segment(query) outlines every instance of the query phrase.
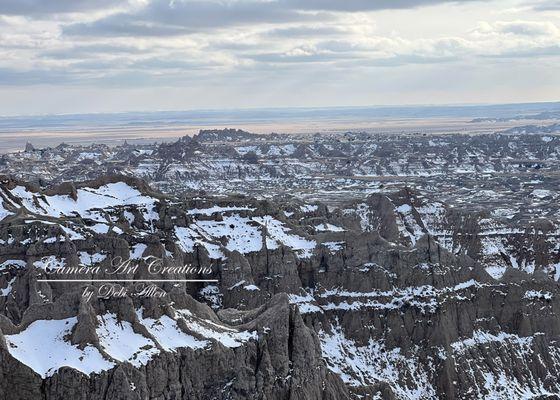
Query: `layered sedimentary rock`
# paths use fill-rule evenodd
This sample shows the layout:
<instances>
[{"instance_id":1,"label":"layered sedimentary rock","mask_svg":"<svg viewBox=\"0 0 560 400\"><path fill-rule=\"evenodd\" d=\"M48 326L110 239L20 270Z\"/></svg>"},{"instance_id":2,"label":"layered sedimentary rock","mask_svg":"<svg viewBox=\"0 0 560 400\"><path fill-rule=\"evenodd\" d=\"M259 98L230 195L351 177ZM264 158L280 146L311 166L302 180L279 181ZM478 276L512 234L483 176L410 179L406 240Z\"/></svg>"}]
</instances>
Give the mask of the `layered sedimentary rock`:
<instances>
[{"instance_id":1,"label":"layered sedimentary rock","mask_svg":"<svg viewBox=\"0 0 560 400\"><path fill-rule=\"evenodd\" d=\"M110 176L87 182L41 187L7 177L0 179L0 398L11 399L322 399L381 398L392 399L545 397L560 394L558 341L560 330L558 310L558 222L515 221L495 213L456 209L409 189L376 194L335 207L293 200L256 200L248 197L172 196L160 194L138 179ZM115 260L128 261L131 268L114 275ZM59 280L67 277L78 278L87 282L44 282L46 278ZM128 280L172 279L168 282L124 282ZM92 279L117 281L108 293L104 283ZM181 282L186 279L203 279L211 282ZM154 271L153 259L162 260Z\"/></svg>"}]
</instances>

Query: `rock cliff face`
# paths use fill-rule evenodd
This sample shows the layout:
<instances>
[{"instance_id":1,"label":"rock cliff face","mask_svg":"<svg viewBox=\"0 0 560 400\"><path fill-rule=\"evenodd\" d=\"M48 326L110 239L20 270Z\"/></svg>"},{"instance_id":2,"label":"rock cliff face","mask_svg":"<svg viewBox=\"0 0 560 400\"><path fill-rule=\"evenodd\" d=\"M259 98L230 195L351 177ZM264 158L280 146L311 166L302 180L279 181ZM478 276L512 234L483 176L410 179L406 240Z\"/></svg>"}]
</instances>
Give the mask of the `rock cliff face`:
<instances>
[{"instance_id":1,"label":"rock cliff face","mask_svg":"<svg viewBox=\"0 0 560 400\"><path fill-rule=\"evenodd\" d=\"M373 195L335 207L292 200L257 200L246 197L176 197L160 194L138 179L110 176L91 181L41 188L7 177L0 179L0 399L334 399L367 398L402 399L554 398L560 394L560 333L558 275L558 221L513 221L495 214L456 209L408 189ZM115 260L128 261L127 267L115 272ZM83 282L64 282L71 277Z\"/></svg>"},{"instance_id":2,"label":"rock cliff face","mask_svg":"<svg viewBox=\"0 0 560 400\"><path fill-rule=\"evenodd\" d=\"M367 132L325 133L313 135L259 135L233 129L202 131L193 138L185 136L174 143L125 145L113 147L97 144L86 146L62 146L8 154L0 156L0 173L12 174L22 179L42 185L56 183L94 179L101 173L119 173L144 179L163 192L180 195L186 192L194 196L201 191L217 195L240 193L263 198L275 193L340 206L350 198L362 200L373 192L389 193L411 185L433 201L473 211L495 211L505 218L542 218L558 212L557 182L560 171L560 139L556 125L520 127L500 132L479 134L466 128L465 133L404 131L399 133Z\"/></svg>"}]
</instances>

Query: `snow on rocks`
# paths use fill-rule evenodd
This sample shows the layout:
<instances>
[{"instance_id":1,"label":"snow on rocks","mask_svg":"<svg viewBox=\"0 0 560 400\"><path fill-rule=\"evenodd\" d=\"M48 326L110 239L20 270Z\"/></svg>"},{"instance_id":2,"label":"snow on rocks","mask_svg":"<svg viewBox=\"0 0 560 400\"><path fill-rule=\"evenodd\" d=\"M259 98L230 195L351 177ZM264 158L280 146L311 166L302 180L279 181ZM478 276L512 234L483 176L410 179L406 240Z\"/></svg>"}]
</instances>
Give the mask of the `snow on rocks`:
<instances>
[{"instance_id":1,"label":"snow on rocks","mask_svg":"<svg viewBox=\"0 0 560 400\"><path fill-rule=\"evenodd\" d=\"M1 196L0 198L0 221L13 214L13 213L7 210L4 206L2 200Z\"/></svg>"},{"instance_id":2,"label":"snow on rocks","mask_svg":"<svg viewBox=\"0 0 560 400\"><path fill-rule=\"evenodd\" d=\"M419 239L425 234L424 230L419 225L414 217L413 212L413 207L408 204L404 204L399 206L395 208L400 218L396 218L397 227L401 235L408 238L414 246Z\"/></svg>"},{"instance_id":3,"label":"snow on rocks","mask_svg":"<svg viewBox=\"0 0 560 400\"><path fill-rule=\"evenodd\" d=\"M77 322L76 317L59 320L36 320L19 333L5 336L8 350L12 356L35 371L44 378L52 375L62 367L71 367L87 375L111 369L116 365L115 361L128 362L137 367L144 365L161 351L153 340L134 330L130 322L118 319L115 313L107 313L97 317L98 325L96 329L101 349L108 355L109 360L94 346L88 345L81 349L69 342L68 338ZM173 352L180 348L189 348L195 350L208 350L212 338L227 347L234 348L257 338L256 332L242 331L194 316L189 310L176 310L176 319L164 315L157 319L143 317L143 309L135 311L139 321L165 351ZM178 319L183 319L188 329L197 334L198 338L183 331L178 324Z\"/></svg>"},{"instance_id":4,"label":"snow on rocks","mask_svg":"<svg viewBox=\"0 0 560 400\"><path fill-rule=\"evenodd\" d=\"M66 265L65 259L52 255L43 258L32 263L34 264L32 265L47 272L62 268Z\"/></svg>"},{"instance_id":5,"label":"snow on rocks","mask_svg":"<svg viewBox=\"0 0 560 400\"><path fill-rule=\"evenodd\" d=\"M209 284L200 290L199 293L210 305L214 309L219 309L222 305L223 294L221 293L219 288L217 285Z\"/></svg>"},{"instance_id":6,"label":"snow on rocks","mask_svg":"<svg viewBox=\"0 0 560 400\"><path fill-rule=\"evenodd\" d=\"M12 356L32 369L43 378L53 375L60 368L66 366L73 368L85 374L97 373L113 368L115 364L105 359L96 347L87 346L82 350L65 340L65 336L69 335L72 329L77 322L77 318L73 317L68 319L58 320L38 320L32 323L24 330L17 334L5 336L8 350Z\"/></svg>"},{"instance_id":7,"label":"snow on rocks","mask_svg":"<svg viewBox=\"0 0 560 400\"><path fill-rule=\"evenodd\" d=\"M494 334L487 332L478 330L473 332L472 338L470 338L455 342L450 345L455 352L468 351L468 348L479 345L483 345L488 343L497 342L513 341L519 346L524 347L528 346L532 343L533 337L520 337L516 335L501 332Z\"/></svg>"},{"instance_id":8,"label":"snow on rocks","mask_svg":"<svg viewBox=\"0 0 560 400\"><path fill-rule=\"evenodd\" d=\"M529 290L527 291L526 291L523 297L524 299L535 300L552 300L553 296L552 293L545 291Z\"/></svg>"},{"instance_id":9,"label":"snow on rocks","mask_svg":"<svg viewBox=\"0 0 560 400\"><path fill-rule=\"evenodd\" d=\"M310 213L314 212L318 210L318 206L316 205L307 204L300 207L301 212L306 213Z\"/></svg>"},{"instance_id":10,"label":"snow on rocks","mask_svg":"<svg viewBox=\"0 0 560 400\"><path fill-rule=\"evenodd\" d=\"M294 304L298 306L299 311L301 314L314 313L323 313L323 311L320 307L315 304L316 302L315 298L307 292L304 296L300 295L292 294L288 295L289 300L290 304Z\"/></svg>"},{"instance_id":11,"label":"snow on rocks","mask_svg":"<svg viewBox=\"0 0 560 400\"><path fill-rule=\"evenodd\" d=\"M141 243L140 243L133 245L130 254L130 259L135 260L141 259L148 245Z\"/></svg>"},{"instance_id":12,"label":"snow on rocks","mask_svg":"<svg viewBox=\"0 0 560 400\"><path fill-rule=\"evenodd\" d=\"M116 182L101 186L97 188L83 188L77 189L76 200L67 195L37 195L23 186L17 186L11 190L11 194L20 199L24 207L33 213L56 218L65 217L79 216L102 222L106 220L96 210L116 207L133 206L144 211L147 220L155 220L159 218L153 209L156 199L144 195L137 189L130 186L124 182Z\"/></svg>"},{"instance_id":13,"label":"snow on rocks","mask_svg":"<svg viewBox=\"0 0 560 400\"><path fill-rule=\"evenodd\" d=\"M306 239L290 232L290 228L280 221L268 215L263 216L243 217L237 214L224 216L219 220L197 220L188 227L174 227L177 243L184 252L193 252L196 244L203 245L211 254L211 258L225 258L220 249L225 240L224 248L230 251L237 251L242 254L246 254L261 251L263 246L263 235L266 230L266 243L268 249L276 249L282 244L294 250L299 257L304 258L310 257L317 245L315 241Z\"/></svg>"},{"instance_id":14,"label":"snow on rocks","mask_svg":"<svg viewBox=\"0 0 560 400\"><path fill-rule=\"evenodd\" d=\"M328 223L323 223L316 226L315 227L316 231L319 232L343 232L346 230L345 229L335 225Z\"/></svg>"},{"instance_id":15,"label":"snow on rocks","mask_svg":"<svg viewBox=\"0 0 560 400\"><path fill-rule=\"evenodd\" d=\"M199 318L191 313L189 310L180 310L175 310L177 315L177 319L184 319L188 328L192 331L204 338L213 339L217 341L226 347L234 348L239 347L249 340L257 340L257 332L243 331L205 319Z\"/></svg>"},{"instance_id":16,"label":"snow on rocks","mask_svg":"<svg viewBox=\"0 0 560 400\"><path fill-rule=\"evenodd\" d=\"M4 297L9 295L12 291L12 286L16 279L16 276L9 281L8 280L8 284L6 288L0 288L0 297Z\"/></svg>"},{"instance_id":17,"label":"snow on rocks","mask_svg":"<svg viewBox=\"0 0 560 400\"><path fill-rule=\"evenodd\" d=\"M82 251L78 253L79 259L80 259L80 263L85 266L91 266L95 264L101 263L103 261L107 258L107 255L98 253L91 254Z\"/></svg>"},{"instance_id":18,"label":"snow on rocks","mask_svg":"<svg viewBox=\"0 0 560 400\"><path fill-rule=\"evenodd\" d=\"M177 326L177 321L165 315L161 316L159 319L145 318L143 316L142 310L137 310L137 315L141 323L147 328L150 333L166 351L174 351L178 348L185 347L195 349L200 349L204 348L208 345L208 341L203 341L185 333Z\"/></svg>"},{"instance_id":19,"label":"snow on rocks","mask_svg":"<svg viewBox=\"0 0 560 400\"><path fill-rule=\"evenodd\" d=\"M330 332L320 330L319 335L322 354L326 361L329 369L340 376L344 382L351 386L367 386L382 382L387 383L399 399L412 399L437 398L436 391L430 382L428 372L421 369L420 363L413 357L403 354L399 348L388 349L382 341L371 339L365 346L360 346L346 336L340 325L334 324ZM415 380L407 385L402 384L402 377L407 375L414 376Z\"/></svg>"},{"instance_id":20,"label":"snow on rocks","mask_svg":"<svg viewBox=\"0 0 560 400\"><path fill-rule=\"evenodd\" d=\"M507 268L505 266L493 265L492 265L485 268L486 272L496 280L500 280L503 276L505 273Z\"/></svg>"},{"instance_id":21,"label":"snow on rocks","mask_svg":"<svg viewBox=\"0 0 560 400\"><path fill-rule=\"evenodd\" d=\"M175 235L177 239L177 243L184 252L191 253L194 251L195 245L200 245L204 247L211 259L224 259L226 258L221 249L221 245L209 242L216 240L205 233L194 224L190 225L193 229L185 227L175 227Z\"/></svg>"},{"instance_id":22,"label":"snow on rocks","mask_svg":"<svg viewBox=\"0 0 560 400\"><path fill-rule=\"evenodd\" d=\"M27 264L24 260L16 260L10 259L0 263L0 271L11 268L19 268L17 269L25 268Z\"/></svg>"},{"instance_id":23,"label":"snow on rocks","mask_svg":"<svg viewBox=\"0 0 560 400\"><path fill-rule=\"evenodd\" d=\"M335 241L331 242L324 242L320 244L325 247L329 250L329 252L334 254L335 253L342 250L344 248L345 242L343 241Z\"/></svg>"},{"instance_id":24,"label":"snow on rocks","mask_svg":"<svg viewBox=\"0 0 560 400\"><path fill-rule=\"evenodd\" d=\"M152 340L134 331L130 322L117 320L117 315L108 313L98 317L98 326L96 331L99 338L99 342L104 351L113 358L119 361L127 361L136 366L144 365L159 351Z\"/></svg>"},{"instance_id":25,"label":"snow on rocks","mask_svg":"<svg viewBox=\"0 0 560 400\"><path fill-rule=\"evenodd\" d=\"M223 237L227 238L227 243L225 247L230 251L237 251L243 254L258 251L262 248L262 234L257 224L252 223L250 218L240 216L237 214L229 216L225 216L222 221L206 220L200 220L195 223L199 233L205 234L217 239Z\"/></svg>"},{"instance_id":26,"label":"snow on rocks","mask_svg":"<svg viewBox=\"0 0 560 400\"><path fill-rule=\"evenodd\" d=\"M269 216L262 217L253 217L253 220L265 226L268 234L267 241L267 246L271 249L278 248L278 242L294 250L300 258L308 258L312 256L313 252L317 245L316 241L306 239L298 235L290 233L290 228L286 227L283 223Z\"/></svg>"},{"instance_id":27,"label":"snow on rocks","mask_svg":"<svg viewBox=\"0 0 560 400\"><path fill-rule=\"evenodd\" d=\"M221 213L235 211L253 211L256 209L251 207L243 206L213 206L206 208L198 209L198 208L187 210L187 214L194 215L202 215L209 216L216 213Z\"/></svg>"}]
</instances>

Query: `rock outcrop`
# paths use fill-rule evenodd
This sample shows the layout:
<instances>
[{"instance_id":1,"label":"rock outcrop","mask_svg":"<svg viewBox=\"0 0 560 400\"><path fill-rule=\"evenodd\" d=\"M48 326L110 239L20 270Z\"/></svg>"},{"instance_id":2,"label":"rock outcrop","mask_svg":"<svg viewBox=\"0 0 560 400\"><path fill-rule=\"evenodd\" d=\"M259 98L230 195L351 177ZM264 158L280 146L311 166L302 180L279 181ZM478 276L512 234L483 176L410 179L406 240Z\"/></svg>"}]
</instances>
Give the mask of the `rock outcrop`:
<instances>
[{"instance_id":1,"label":"rock outcrop","mask_svg":"<svg viewBox=\"0 0 560 400\"><path fill-rule=\"evenodd\" d=\"M487 214L455 210L442 202L433 203L411 188L370 196L361 201L350 201L337 208L290 200L257 200L246 197L172 197L156 192L140 180L113 176L43 188L12 179L0 180L0 344L0 399L75 399L94 400L133 399L322 399L378 398L393 399L541 397L559 395L560 329L557 275L549 267L560 260L553 244L559 243L555 221L534 221L519 229ZM491 253L499 241L513 241ZM68 276L81 282L63 282Z\"/></svg>"}]
</instances>

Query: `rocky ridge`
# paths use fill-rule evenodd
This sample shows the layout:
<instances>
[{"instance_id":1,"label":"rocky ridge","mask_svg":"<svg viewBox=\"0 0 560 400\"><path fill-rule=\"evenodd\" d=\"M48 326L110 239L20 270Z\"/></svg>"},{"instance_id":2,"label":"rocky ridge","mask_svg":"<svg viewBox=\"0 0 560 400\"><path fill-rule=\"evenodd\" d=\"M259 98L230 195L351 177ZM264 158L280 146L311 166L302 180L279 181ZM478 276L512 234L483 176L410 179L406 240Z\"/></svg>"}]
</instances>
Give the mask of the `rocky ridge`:
<instances>
[{"instance_id":1,"label":"rocky ridge","mask_svg":"<svg viewBox=\"0 0 560 400\"><path fill-rule=\"evenodd\" d=\"M547 397L560 394L558 341L560 325L557 315L558 300L558 220L532 221L497 213L459 209L409 188L377 193L333 207L316 202L234 196L177 196L160 194L141 180L123 176L105 176L92 181L43 187L5 176L0 181L0 398L14 399L13 384L20 399L141 399L220 398L315 399L376 398L398 399ZM118 279L155 279L148 271L151 258L161 258L163 267L192 266L212 272L206 275L171 274L174 279L207 278L217 282L155 282L153 289L163 296L135 296L133 283L119 282L129 293L117 298L99 293L101 283L42 282L58 268L84 267L77 276L85 280L112 277L96 267L109 267L116 256L139 265ZM88 302L83 290L94 292Z\"/></svg>"}]
</instances>

